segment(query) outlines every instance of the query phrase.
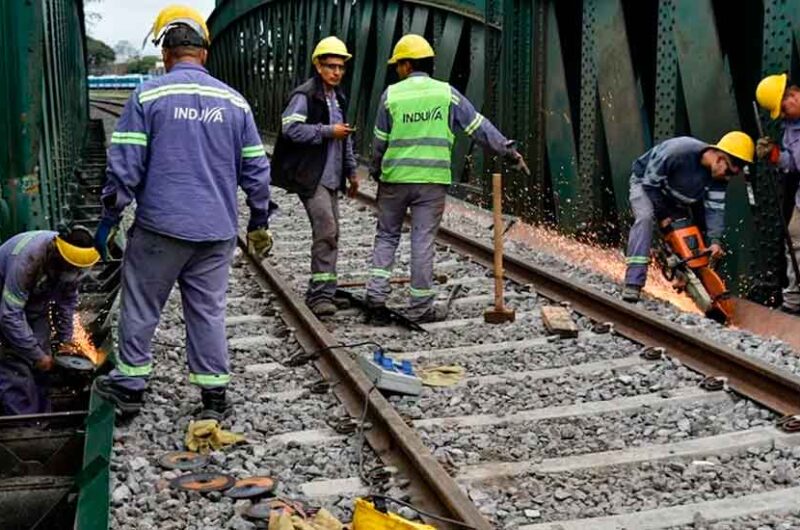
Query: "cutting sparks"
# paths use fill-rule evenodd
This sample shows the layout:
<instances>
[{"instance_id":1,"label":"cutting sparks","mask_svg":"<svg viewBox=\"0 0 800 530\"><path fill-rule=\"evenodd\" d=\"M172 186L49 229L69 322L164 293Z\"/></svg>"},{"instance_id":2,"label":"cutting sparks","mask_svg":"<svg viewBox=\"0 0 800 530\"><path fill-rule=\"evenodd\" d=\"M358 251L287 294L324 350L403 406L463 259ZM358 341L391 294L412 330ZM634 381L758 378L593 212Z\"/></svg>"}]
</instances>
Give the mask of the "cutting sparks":
<instances>
[{"instance_id":1,"label":"cutting sparks","mask_svg":"<svg viewBox=\"0 0 800 530\"><path fill-rule=\"evenodd\" d=\"M73 322L74 326L73 337L73 342L77 347L78 352L92 361L97 367L106 359L106 354L95 346L89 334L84 327L79 316L76 312Z\"/></svg>"},{"instance_id":2,"label":"cutting sparks","mask_svg":"<svg viewBox=\"0 0 800 530\"><path fill-rule=\"evenodd\" d=\"M506 240L520 243L528 248L544 252L621 284L624 282L626 266L624 256L619 250L583 243L548 228L517 222L506 232ZM682 311L696 313L701 313L692 300L687 295L677 292L669 281L665 279L657 266L650 266L648 272L647 283L643 291L656 298L667 301ZM448 201L447 210L459 216L471 218L483 225L486 221L485 214Z\"/></svg>"}]
</instances>

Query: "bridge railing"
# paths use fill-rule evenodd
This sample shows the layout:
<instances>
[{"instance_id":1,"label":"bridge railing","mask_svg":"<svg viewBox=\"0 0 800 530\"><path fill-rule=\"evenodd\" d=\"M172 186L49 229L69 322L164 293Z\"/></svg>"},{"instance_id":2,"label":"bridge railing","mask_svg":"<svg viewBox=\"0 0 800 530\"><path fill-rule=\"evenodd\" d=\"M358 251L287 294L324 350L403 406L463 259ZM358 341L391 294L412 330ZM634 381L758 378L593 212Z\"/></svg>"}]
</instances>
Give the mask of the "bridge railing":
<instances>
[{"instance_id":1,"label":"bridge railing","mask_svg":"<svg viewBox=\"0 0 800 530\"><path fill-rule=\"evenodd\" d=\"M4 239L17 232L32 229L53 228L60 222L69 218L68 197L84 144L88 114L84 41L85 32L82 0L46 0L33 2L0 2L0 147L0 238Z\"/></svg>"},{"instance_id":2,"label":"bridge railing","mask_svg":"<svg viewBox=\"0 0 800 530\"><path fill-rule=\"evenodd\" d=\"M221 0L210 20L214 39L211 52L211 69L246 95L265 131L275 135L288 91L310 74L310 51L320 36L339 35L355 53L346 81L353 103L348 119L359 126L358 145L361 155L368 155L378 97L395 74L384 65L397 38L408 30L426 35L437 49L436 77L450 81L508 136L518 140L532 170L532 176L506 175L507 209L527 219L553 225L563 231L610 244L624 242L629 224L628 185L632 161L654 144L673 135L691 135L712 143L727 131L740 128L755 138L758 133L751 105L756 85L763 74L787 71L798 75L800 34L800 0L766 0L747 2L706 0ZM777 300L784 263L779 201L791 204L791 195L774 172L757 165L751 179L751 195L742 177L733 179L728 192L725 272L737 290L761 301ZM456 182L452 193L478 200L487 198L486 173L497 164L461 138L454 157ZM775 138L781 134L777 123L769 122L767 132Z\"/></svg>"}]
</instances>

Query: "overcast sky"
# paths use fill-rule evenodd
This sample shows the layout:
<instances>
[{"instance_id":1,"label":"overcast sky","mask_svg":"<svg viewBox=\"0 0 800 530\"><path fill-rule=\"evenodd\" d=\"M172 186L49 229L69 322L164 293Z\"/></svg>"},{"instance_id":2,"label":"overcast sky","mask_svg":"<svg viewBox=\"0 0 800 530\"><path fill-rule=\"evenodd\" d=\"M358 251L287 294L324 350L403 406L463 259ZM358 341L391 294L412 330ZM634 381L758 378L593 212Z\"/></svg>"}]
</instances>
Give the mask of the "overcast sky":
<instances>
[{"instance_id":1,"label":"overcast sky","mask_svg":"<svg viewBox=\"0 0 800 530\"><path fill-rule=\"evenodd\" d=\"M87 29L91 36L104 42L113 48L117 42L126 40L132 43L137 49L141 48L143 40L150 29L160 9L174 2L166 0L102 0L100 3L94 2L86 4L87 11L93 11L98 13L102 16L101 20ZM185 4L195 8L207 17L213 11L216 0L181 0ZM144 55L159 54L158 50L149 42L143 53Z\"/></svg>"}]
</instances>

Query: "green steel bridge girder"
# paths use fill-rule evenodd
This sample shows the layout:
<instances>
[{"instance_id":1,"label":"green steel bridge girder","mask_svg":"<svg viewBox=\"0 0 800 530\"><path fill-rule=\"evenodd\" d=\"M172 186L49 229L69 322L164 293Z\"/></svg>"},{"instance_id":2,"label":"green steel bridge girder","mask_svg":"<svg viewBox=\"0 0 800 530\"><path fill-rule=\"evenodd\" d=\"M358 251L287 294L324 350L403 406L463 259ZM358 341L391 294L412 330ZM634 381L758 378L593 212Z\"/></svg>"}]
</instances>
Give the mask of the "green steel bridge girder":
<instances>
[{"instance_id":1,"label":"green steel bridge girder","mask_svg":"<svg viewBox=\"0 0 800 530\"><path fill-rule=\"evenodd\" d=\"M251 103L264 133L276 135L288 91L310 74L310 51L319 38L333 32L345 40L354 53L346 83L352 101L348 120L358 126L357 150L366 158L369 154L376 105L382 90L396 78L385 63L395 40L409 30L426 36L437 50L435 76L453 83L508 136L517 140L533 171L529 178L507 172L505 192L507 209L529 220L553 224L561 230L617 244L625 241L629 218L628 183L631 163L649 147L671 136L692 135L712 144L728 130L740 129L757 137L751 102L758 79L764 74L797 69L800 38L800 0L761 0L733 9L713 0L506 0L444 1L364 0L341 2L322 0L221 0L210 20L213 41L209 66L223 79L242 91ZM782 264L778 176L758 166L751 181L755 203L751 205L743 179L733 179L728 196L725 271L734 288L764 301L779 292L776 275ZM454 153L455 194L480 201L488 198L487 173L498 165L465 137L460 137ZM761 113L770 135L777 136L780 130Z\"/></svg>"}]
</instances>

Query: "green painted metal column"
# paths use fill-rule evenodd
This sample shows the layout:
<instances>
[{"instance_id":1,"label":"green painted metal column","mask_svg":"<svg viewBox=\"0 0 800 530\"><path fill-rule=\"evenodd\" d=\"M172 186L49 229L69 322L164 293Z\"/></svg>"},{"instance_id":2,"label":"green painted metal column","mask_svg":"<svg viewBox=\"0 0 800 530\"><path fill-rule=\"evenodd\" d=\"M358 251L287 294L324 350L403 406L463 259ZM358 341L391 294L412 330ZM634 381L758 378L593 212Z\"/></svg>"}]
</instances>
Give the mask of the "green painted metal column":
<instances>
[{"instance_id":1,"label":"green painted metal column","mask_svg":"<svg viewBox=\"0 0 800 530\"><path fill-rule=\"evenodd\" d=\"M649 138L645 138L645 127L642 120L642 103L639 98L637 82L634 75L621 0L605 0L598 3L596 11L597 25L595 30L597 42L599 107L602 116L608 154L611 186L618 217L629 210L628 201L631 163L649 147Z\"/></svg>"},{"instance_id":2,"label":"green painted metal column","mask_svg":"<svg viewBox=\"0 0 800 530\"><path fill-rule=\"evenodd\" d=\"M765 303L776 304L780 298L782 270L785 266L783 234L781 226L784 222L779 213L780 191L780 177L779 172L762 164L758 164L753 179L753 185L755 201L753 231L757 236L757 243L750 254L750 276L755 279L751 294L757 300ZM762 75L766 75L790 71L792 55L793 17L800 17L797 13L798 3L788 0L764 0L764 11ZM765 133L773 138L779 138L781 133L779 123L771 120L762 112L762 122L765 127Z\"/></svg>"},{"instance_id":3,"label":"green painted metal column","mask_svg":"<svg viewBox=\"0 0 800 530\"><path fill-rule=\"evenodd\" d=\"M579 197L579 185L578 164L573 125L573 118L563 61L561 38L557 22L555 2L547 2L547 47L544 110L544 130L550 176L554 193L558 200L555 206L556 221L560 228L570 234L576 230L578 222L582 215Z\"/></svg>"}]
</instances>

